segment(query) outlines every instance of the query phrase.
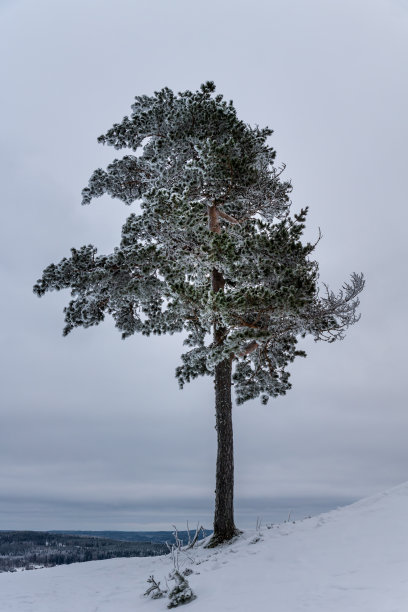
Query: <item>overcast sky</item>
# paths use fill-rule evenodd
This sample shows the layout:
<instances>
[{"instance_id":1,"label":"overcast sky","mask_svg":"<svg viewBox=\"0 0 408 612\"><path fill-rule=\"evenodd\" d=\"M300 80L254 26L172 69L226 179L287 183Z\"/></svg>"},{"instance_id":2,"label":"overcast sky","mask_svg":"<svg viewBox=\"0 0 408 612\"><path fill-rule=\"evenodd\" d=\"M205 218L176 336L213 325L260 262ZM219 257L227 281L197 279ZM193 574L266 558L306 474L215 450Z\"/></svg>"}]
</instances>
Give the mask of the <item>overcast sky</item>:
<instances>
[{"instance_id":1,"label":"overcast sky","mask_svg":"<svg viewBox=\"0 0 408 612\"><path fill-rule=\"evenodd\" d=\"M80 207L80 193L95 167L103 167L119 153L96 143L96 138L129 112L134 97L168 86L175 90L196 89L206 80L215 80L218 92L234 102L243 121L275 129L271 141L293 184L293 210L310 205L307 239L317 238L319 226L324 236L315 252L323 280L336 290L352 271L366 273L367 285L361 299L362 318L343 341L334 345L303 343L309 357L291 367L293 388L288 395L264 406L256 400L234 408L237 524L242 527L254 526L257 515L267 522L294 509L299 515L353 500L408 480L408 429L406 360L407 274L407 96L408 6L407 0L195 0L0 0L1 98L0 153L2 210L1 229L1 310L0 529L157 529L199 520L211 526L215 475L214 391L210 379L202 379L179 391L174 375L182 348L182 336L122 339L111 322L62 338L63 312L70 293L49 294L40 300L31 292L44 267L67 256L71 247L94 243L103 254L119 243L121 226L131 209L105 196L88 207Z\"/></svg>"}]
</instances>

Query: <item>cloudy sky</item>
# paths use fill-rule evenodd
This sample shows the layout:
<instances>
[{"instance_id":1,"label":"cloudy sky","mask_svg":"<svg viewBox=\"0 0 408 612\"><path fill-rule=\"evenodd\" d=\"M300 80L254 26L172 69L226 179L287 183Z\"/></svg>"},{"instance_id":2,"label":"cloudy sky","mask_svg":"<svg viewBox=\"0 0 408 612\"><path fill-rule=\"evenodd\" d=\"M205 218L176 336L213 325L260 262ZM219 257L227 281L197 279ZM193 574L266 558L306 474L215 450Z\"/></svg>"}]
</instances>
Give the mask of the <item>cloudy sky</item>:
<instances>
[{"instance_id":1,"label":"cloudy sky","mask_svg":"<svg viewBox=\"0 0 408 612\"><path fill-rule=\"evenodd\" d=\"M319 226L324 234L316 252L323 280L336 290L352 271L366 273L367 285L361 300L362 318L344 341L334 345L303 343L309 357L292 365L292 392L264 407L257 400L234 408L237 524L242 527L253 526L258 515L266 522L284 517L291 508L298 515L332 507L408 480L408 413L406 404L407 220L406 198L408 2L404 0L171 0L0 0L1 95L0 154L2 205L1 240L1 288L0 529L164 529L198 520L211 526L216 452L212 380L198 380L179 392L174 376L182 346L182 337L132 338L124 342L111 322L62 338L63 308L70 294L50 294L39 300L31 291L45 266L69 254L70 247L91 243L109 253L120 239L120 228L130 209L106 197L83 209L79 195L93 170L110 162L117 152L97 144L96 137L129 112L133 97L168 86L175 90L196 89L206 80L215 80L218 91L234 101L240 117L251 124L268 125L275 131L271 141L293 184L293 210L310 205L307 239L317 238Z\"/></svg>"}]
</instances>

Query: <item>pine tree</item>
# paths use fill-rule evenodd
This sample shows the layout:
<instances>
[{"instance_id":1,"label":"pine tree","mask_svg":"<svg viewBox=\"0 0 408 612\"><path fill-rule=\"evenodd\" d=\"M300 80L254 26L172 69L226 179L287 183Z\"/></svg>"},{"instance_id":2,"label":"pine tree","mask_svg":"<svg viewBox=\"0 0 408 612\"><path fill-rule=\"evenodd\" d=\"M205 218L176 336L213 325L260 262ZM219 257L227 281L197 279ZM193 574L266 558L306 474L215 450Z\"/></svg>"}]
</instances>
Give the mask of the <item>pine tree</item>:
<instances>
[{"instance_id":1,"label":"pine tree","mask_svg":"<svg viewBox=\"0 0 408 612\"><path fill-rule=\"evenodd\" d=\"M99 255L93 244L72 250L71 256L47 267L33 290L39 296L50 290L70 289L73 298L65 309L65 335L78 326L87 327L99 324L108 312L125 338L139 332L146 335L185 332L187 348L176 374L180 386L201 375L210 375L214 378L218 446L216 475L216 490L213 544L231 539L237 532L233 512L233 447L231 386L238 404L260 396L264 404L272 397L285 394L290 387L287 365L305 352L297 349L298 339L310 333L315 339L331 342L344 337L345 330L357 320L358 295L364 286L363 275L353 274L337 295L327 289L321 296L318 286L318 264L309 257L316 245L301 243L307 209L292 217L289 213L291 184L281 179L283 169L275 166L275 150L267 143L272 131L267 128L251 127L239 119L233 104L214 94L215 84L208 82L195 92L186 91L176 95L167 87L151 96L136 96L131 116L126 117L98 139L101 143L135 152L114 160L105 170L96 169L83 192L83 204L89 204L93 198L108 194L128 205L138 202L141 208L129 216L123 227L120 245L110 255Z\"/></svg>"}]
</instances>

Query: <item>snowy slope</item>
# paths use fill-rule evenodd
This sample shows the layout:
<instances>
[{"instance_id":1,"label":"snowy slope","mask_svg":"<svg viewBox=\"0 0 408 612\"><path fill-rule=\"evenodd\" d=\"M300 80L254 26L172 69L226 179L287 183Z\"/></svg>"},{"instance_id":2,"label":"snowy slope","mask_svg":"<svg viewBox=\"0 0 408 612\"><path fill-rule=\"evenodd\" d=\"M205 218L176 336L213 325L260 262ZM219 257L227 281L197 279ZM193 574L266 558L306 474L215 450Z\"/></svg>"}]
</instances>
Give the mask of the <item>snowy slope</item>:
<instances>
[{"instance_id":1,"label":"snowy slope","mask_svg":"<svg viewBox=\"0 0 408 612\"><path fill-rule=\"evenodd\" d=\"M256 532L246 532L233 543L214 550L200 548L179 555L180 569L190 567L194 572L187 578L198 598L181 609L191 612L249 612L253 611L290 612L408 612L408 482L384 493L332 512L299 522L261 529L261 536L258 542ZM0 574L0 612L125 612L166 610L167 599L152 600L141 596L147 587L146 579L152 574L165 586L165 578L172 567L172 560L168 557L120 559L84 563L26 572Z\"/></svg>"}]
</instances>

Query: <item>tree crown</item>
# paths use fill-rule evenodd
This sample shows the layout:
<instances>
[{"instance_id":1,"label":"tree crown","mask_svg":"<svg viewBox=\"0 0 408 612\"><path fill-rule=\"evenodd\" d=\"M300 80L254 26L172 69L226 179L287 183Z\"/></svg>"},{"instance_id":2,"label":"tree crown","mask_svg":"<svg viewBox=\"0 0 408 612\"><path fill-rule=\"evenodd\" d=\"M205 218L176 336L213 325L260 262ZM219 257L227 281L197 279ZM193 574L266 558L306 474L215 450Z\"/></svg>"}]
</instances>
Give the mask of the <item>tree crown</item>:
<instances>
[{"instance_id":1,"label":"tree crown","mask_svg":"<svg viewBox=\"0 0 408 612\"><path fill-rule=\"evenodd\" d=\"M261 395L263 402L290 389L287 365L304 352L296 349L298 338L310 333L316 340L333 341L344 337L344 331L357 320L358 295L364 284L362 275L353 274L337 295L328 290L321 297L318 287L318 264L309 258L316 245L301 243L307 208L291 218L289 214L291 183L282 180L282 169L275 166L275 151L267 142L272 130L249 126L238 119L234 106L215 93L214 83L208 82L198 91L175 94L167 87L151 96L137 96L130 115L97 139L102 143L134 152L112 162L106 170L96 169L83 192L83 204L89 204L93 198L108 194L129 205L138 202L141 208L130 215L123 227L121 243L110 255L99 255L93 245L72 249L71 256L47 267L33 289L39 297L49 290L70 288L73 298L65 309L65 336L75 327L99 324L108 312L125 338L138 332L148 335L186 331L188 351L182 355L182 364L176 371L180 386L199 375L213 374L215 365L227 357L235 361L234 383L238 403ZM219 331L215 340L208 339L213 326ZM214 273L220 280L214 287Z\"/></svg>"}]
</instances>

